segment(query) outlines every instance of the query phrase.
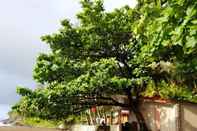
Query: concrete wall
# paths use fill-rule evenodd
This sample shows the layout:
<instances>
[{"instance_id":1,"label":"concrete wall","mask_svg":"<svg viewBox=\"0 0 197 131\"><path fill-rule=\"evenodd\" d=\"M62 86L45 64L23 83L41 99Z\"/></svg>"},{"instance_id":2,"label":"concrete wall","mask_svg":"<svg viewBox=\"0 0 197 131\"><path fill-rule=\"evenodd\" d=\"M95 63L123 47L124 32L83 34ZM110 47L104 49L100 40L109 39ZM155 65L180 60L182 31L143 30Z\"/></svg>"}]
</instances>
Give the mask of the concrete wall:
<instances>
[{"instance_id":1,"label":"concrete wall","mask_svg":"<svg viewBox=\"0 0 197 131\"><path fill-rule=\"evenodd\" d=\"M195 104L182 104L181 107L181 129L182 127L181 131L197 131L197 105Z\"/></svg>"},{"instance_id":2,"label":"concrete wall","mask_svg":"<svg viewBox=\"0 0 197 131\"><path fill-rule=\"evenodd\" d=\"M73 127L72 125L71 131L101 131L105 131L107 130L103 130L101 129L99 130L98 127L99 126L91 125L93 126L89 125L74 125ZM121 126L119 125L111 125L109 129L108 127L109 131L121 131Z\"/></svg>"},{"instance_id":3,"label":"concrete wall","mask_svg":"<svg viewBox=\"0 0 197 131\"><path fill-rule=\"evenodd\" d=\"M152 131L197 131L197 104L185 103L162 103L164 104L153 102L144 102L141 107L141 111L143 114L147 124L148 128Z\"/></svg>"},{"instance_id":4,"label":"concrete wall","mask_svg":"<svg viewBox=\"0 0 197 131\"><path fill-rule=\"evenodd\" d=\"M174 103L168 103L148 102L143 102L141 105L141 111L145 119L146 123L148 127L151 131L197 131L197 104L184 103L180 104ZM97 126L96 126L77 125L73 126L72 131L97 131ZM114 125L110 126L110 131L121 131L121 126L119 125ZM129 119L129 122L137 121L134 114L132 112Z\"/></svg>"},{"instance_id":5,"label":"concrete wall","mask_svg":"<svg viewBox=\"0 0 197 131\"><path fill-rule=\"evenodd\" d=\"M146 103L143 103L141 107L141 112L142 112L145 119L146 123L148 127L151 131L177 131L177 105L173 104L162 104L150 102Z\"/></svg>"},{"instance_id":6,"label":"concrete wall","mask_svg":"<svg viewBox=\"0 0 197 131\"><path fill-rule=\"evenodd\" d=\"M164 105L166 106L159 105L160 119L159 117L160 121L160 131L178 131L177 128L177 105Z\"/></svg>"},{"instance_id":7,"label":"concrete wall","mask_svg":"<svg viewBox=\"0 0 197 131\"><path fill-rule=\"evenodd\" d=\"M156 100L142 100L142 102L140 108L141 112L143 115L145 119L146 123L148 127L151 131L178 131L177 125L178 127L178 120L177 122L178 116L178 104L165 101L166 100L161 101L163 100L154 101ZM128 101L127 98L127 97L120 96L116 96L115 100L116 99L120 101L118 102L122 102L126 103ZM130 115L129 120L130 123L134 121L137 121L135 116L131 111Z\"/></svg>"},{"instance_id":8,"label":"concrete wall","mask_svg":"<svg viewBox=\"0 0 197 131\"><path fill-rule=\"evenodd\" d=\"M155 118L156 118L155 108L155 104L153 103L143 103L141 107L141 111L145 119L147 125L150 130L155 131L156 129L156 122Z\"/></svg>"},{"instance_id":9,"label":"concrete wall","mask_svg":"<svg viewBox=\"0 0 197 131\"><path fill-rule=\"evenodd\" d=\"M97 127L98 126L93 126L79 125L76 125L72 126L72 127L71 131L96 131Z\"/></svg>"},{"instance_id":10,"label":"concrete wall","mask_svg":"<svg viewBox=\"0 0 197 131\"><path fill-rule=\"evenodd\" d=\"M121 125L111 125L110 127L110 131L121 131Z\"/></svg>"}]
</instances>

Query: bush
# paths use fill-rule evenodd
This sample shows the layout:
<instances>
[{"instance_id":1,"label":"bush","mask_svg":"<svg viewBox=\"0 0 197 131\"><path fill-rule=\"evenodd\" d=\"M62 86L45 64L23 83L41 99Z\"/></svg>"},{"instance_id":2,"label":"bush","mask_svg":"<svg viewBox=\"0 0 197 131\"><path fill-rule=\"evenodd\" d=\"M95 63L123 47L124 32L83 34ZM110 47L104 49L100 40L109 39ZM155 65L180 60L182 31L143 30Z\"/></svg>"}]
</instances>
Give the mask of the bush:
<instances>
[{"instance_id":1,"label":"bush","mask_svg":"<svg viewBox=\"0 0 197 131\"><path fill-rule=\"evenodd\" d=\"M172 99L182 101L187 101L197 103L197 96L193 91L193 90L184 85L179 85L175 83L168 83L164 81L162 81L156 86L154 82L152 80L147 86L146 90L142 93L142 96L149 97L159 96L164 99Z\"/></svg>"}]
</instances>

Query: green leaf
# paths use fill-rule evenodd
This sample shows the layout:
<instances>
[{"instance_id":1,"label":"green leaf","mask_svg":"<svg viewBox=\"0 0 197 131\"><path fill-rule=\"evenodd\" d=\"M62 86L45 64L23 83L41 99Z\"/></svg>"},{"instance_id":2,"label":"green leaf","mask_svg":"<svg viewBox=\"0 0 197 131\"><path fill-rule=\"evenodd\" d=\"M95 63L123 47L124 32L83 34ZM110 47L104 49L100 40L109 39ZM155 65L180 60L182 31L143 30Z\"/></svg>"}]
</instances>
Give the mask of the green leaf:
<instances>
[{"instance_id":1,"label":"green leaf","mask_svg":"<svg viewBox=\"0 0 197 131\"><path fill-rule=\"evenodd\" d=\"M194 48L197 44L197 39L194 38L196 37L187 37L186 40L187 38L186 47L189 48Z\"/></svg>"}]
</instances>

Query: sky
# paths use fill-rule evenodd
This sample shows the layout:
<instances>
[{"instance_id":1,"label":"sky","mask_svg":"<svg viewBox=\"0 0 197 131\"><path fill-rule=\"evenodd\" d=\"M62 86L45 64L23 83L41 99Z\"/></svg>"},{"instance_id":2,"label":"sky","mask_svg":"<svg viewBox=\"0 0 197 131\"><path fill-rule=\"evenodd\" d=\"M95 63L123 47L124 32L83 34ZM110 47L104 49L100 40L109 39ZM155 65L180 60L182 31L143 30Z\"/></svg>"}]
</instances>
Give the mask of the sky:
<instances>
[{"instance_id":1,"label":"sky","mask_svg":"<svg viewBox=\"0 0 197 131\"><path fill-rule=\"evenodd\" d=\"M35 64L36 58L40 52L48 52L49 50L48 45L40 41L40 37L45 34L49 34L57 31L60 27L60 20L66 18L70 19L73 24L77 22L75 14L80 11L80 7L79 0L0 0L0 63L0 104L12 104L16 102L19 98L16 94L16 86L20 85L31 88L35 88L36 84L33 80L32 75L32 71ZM107 11L113 10L114 8L118 8L127 4L133 7L137 2L134 0L105 0L105 7Z\"/></svg>"}]
</instances>

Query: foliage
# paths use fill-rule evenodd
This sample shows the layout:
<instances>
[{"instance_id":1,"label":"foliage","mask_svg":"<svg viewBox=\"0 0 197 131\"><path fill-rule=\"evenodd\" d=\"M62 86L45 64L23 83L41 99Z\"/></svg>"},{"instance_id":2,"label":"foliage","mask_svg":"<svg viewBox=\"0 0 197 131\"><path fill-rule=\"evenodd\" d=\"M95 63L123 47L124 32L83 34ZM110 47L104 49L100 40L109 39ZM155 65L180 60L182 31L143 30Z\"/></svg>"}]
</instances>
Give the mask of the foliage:
<instances>
[{"instance_id":1,"label":"foliage","mask_svg":"<svg viewBox=\"0 0 197 131\"><path fill-rule=\"evenodd\" d=\"M13 111L11 111L8 113L9 117L9 121L16 126L20 125L29 126L37 127L52 128L56 128L62 123L63 123L62 121L58 120L51 120L43 119L36 117L25 117L21 115L21 114L17 112L12 110Z\"/></svg>"},{"instance_id":2,"label":"foliage","mask_svg":"<svg viewBox=\"0 0 197 131\"><path fill-rule=\"evenodd\" d=\"M161 83L160 83L156 86L154 82L153 81L149 83L146 89L142 94L143 96L148 97L160 96L163 99L170 99L174 100L185 101L197 103L197 97L196 92L195 92L190 88L186 87L188 86L182 85L178 85L174 83L166 83L165 81L161 81Z\"/></svg>"},{"instance_id":3,"label":"foliage","mask_svg":"<svg viewBox=\"0 0 197 131\"><path fill-rule=\"evenodd\" d=\"M170 69L170 73L160 72L160 75L155 75L159 82L161 81L158 78L162 77L162 79L170 79L170 81L175 81L178 83L183 83L192 87L196 84L197 68L197 60L196 56L197 50L197 31L196 33L197 25L196 21L197 19L197 2L194 0L171 0L173 1L167 0L163 1L157 0L156 5L158 6L154 6L154 2L144 3L143 8L140 8L141 11L146 12L141 15L141 19L135 23L139 26L135 26L134 30L141 30L143 33L135 32L141 36L138 37L145 37L148 42L146 44L142 49L143 58L147 60L152 63L152 62L156 62L157 64L161 61L168 62L175 67ZM157 68L161 68L159 65ZM160 69L157 71L161 71Z\"/></svg>"},{"instance_id":4,"label":"foliage","mask_svg":"<svg viewBox=\"0 0 197 131\"><path fill-rule=\"evenodd\" d=\"M24 125L36 127L52 128L56 128L62 123L59 121L46 120L34 117L29 117L31 118L25 117L27 118L23 118L21 121L22 125Z\"/></svg>"}]
</instances>

